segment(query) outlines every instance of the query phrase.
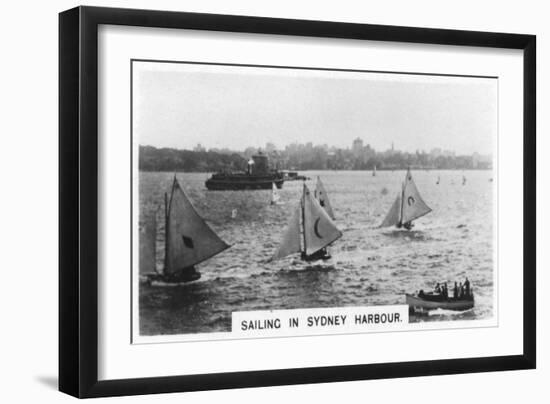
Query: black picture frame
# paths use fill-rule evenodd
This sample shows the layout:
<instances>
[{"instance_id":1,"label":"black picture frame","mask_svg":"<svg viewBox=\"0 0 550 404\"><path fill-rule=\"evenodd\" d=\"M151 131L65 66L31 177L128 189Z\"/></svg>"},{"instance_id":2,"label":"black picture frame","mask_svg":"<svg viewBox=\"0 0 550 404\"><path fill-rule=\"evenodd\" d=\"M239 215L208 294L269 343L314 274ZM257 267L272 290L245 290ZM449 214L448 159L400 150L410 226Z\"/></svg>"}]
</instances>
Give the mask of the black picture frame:
<instances>
[{"instance_id":1,"label":"black picture frame","mask_svg":"<svg viewBox=\"0 0 550 404\"><path fill-rule=\"evenodd\" d=\"M86 7L78 7L59 14L59 319L59 390L77 397L95 397L312 383L525 369L536 368L536 71L536 36L527 35L389 26L301 20L142 10ZM381 41L519 49L523 51L524 70L523 109L523 174L524 231L523 246L523 355L508 356L309 368L116 380L98 381L98 267L98 28L100 24L218 31Z\"/></svg>"}]
</instances>

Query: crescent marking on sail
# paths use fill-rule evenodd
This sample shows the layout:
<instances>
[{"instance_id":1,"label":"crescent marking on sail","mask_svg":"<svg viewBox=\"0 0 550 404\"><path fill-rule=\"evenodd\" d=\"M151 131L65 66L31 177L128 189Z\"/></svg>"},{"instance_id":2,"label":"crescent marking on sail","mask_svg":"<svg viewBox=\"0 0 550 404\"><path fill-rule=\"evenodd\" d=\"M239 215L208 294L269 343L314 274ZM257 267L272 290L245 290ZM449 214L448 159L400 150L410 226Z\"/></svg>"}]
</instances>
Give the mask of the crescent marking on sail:
<instances>
[{"instance_id":1,"label":"crescent marking on sail","mask_svg":"<svg viewBox=\"0 0 550 404\"><path fill-rule=\"evenodd\" d=\"M316 219L314 226L314 230L315 234L318 238L322 239L324 237L319 233L318 229L318 225L320 220L320 217Z\"/></svg>"}]
</instances>

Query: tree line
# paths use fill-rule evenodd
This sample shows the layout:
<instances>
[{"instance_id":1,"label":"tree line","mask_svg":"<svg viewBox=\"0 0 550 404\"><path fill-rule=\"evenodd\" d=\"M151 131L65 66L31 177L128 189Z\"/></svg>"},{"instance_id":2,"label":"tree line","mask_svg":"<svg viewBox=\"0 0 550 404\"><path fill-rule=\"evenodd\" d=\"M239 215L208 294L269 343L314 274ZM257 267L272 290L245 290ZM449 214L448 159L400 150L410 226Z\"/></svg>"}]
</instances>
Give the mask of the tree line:
<instances>
[{"instance_id":1,"label":"tree line","mask_svg":"<svg viewBox=\"0 0 550 404\"><path fill-rule=\"evenodd\" d=\"M441 155L437 156L424 152L417 152L413 153L397 151L377 152L370 148L359 154L349 149L338 149L330 150L325 147L308 145L292 145L282 150L270 150L264 151L269 157L271 168L282 170L371 170L375 168L379 170L397 170L409 168L418 169L492 169L491 161L481 160L472 155ZM182 150L170 148L157 148L150 146L139 146L139 169L145 171L178 171L197 172L242 171L246 170L248 159L259 150L250 148L240 153L226 150Z\"/></svg>"},{"instance_id":2,"label":"tree line","mask_svg":"<svg viewBox=\"0 0 550 404\"><path fill-rule=\"evenodd\" d=\"M143 171L175 171L198 172L236 171L245 170L247 165L247 160L242 156L236 153L224 154L212 151L200 151L182 150L170 148L157 148L150 146L139 146L139 169Z\"/></svg>"}]
</instances>

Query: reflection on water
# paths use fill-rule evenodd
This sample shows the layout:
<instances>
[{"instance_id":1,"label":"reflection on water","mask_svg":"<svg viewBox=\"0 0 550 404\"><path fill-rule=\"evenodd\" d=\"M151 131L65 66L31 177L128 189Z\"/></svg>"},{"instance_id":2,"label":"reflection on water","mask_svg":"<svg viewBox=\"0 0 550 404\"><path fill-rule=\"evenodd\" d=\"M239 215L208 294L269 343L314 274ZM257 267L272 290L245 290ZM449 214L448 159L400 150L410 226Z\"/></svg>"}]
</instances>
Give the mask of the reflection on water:
<instances>
[{"instance_id":1,"label":"reflection on water","mask_svg":"<svg viewBox=\"0 0 550 404\"><path fill-rule=\"evenodd\" d=\"M379 171L374 178L370 172L350 171L321 171L306 173L311 179L308 184L312 189L317 175L321 176L330 198L336 217L336 223L344 235L329 248L333 258L321 264L304 263L295 257L273 262L267 262L279 242L291 212L301 196L301 181L286 182L280 192L281 204L270 206L270 191L209 191L203 186L208 174L196 173L179 173L178 179L198 211L231 248L198 266L203 278L193 283L169 287L140 285L139 296L140 335L179 334L230 330L232 311L401 304L405 303L404 293L430 289L437 282L463 281L467 275L474 288L476 306L468 312L460 313L441 311L412 317L410 321L431 321L489 318L493 312L493 183L488 180L494 175L491 171L413 171L414 179L425 201L434 211L417 221L413 231L378 228L399 190L405 171ZM157 270L162 271L164 252L163 194L170 188L173 173L155 173L141 172L140 177L140 217L156 214L158 224L157 247ZM467 177L466 185L462 185L462 175Z\"/></svg>"}]
</instances>

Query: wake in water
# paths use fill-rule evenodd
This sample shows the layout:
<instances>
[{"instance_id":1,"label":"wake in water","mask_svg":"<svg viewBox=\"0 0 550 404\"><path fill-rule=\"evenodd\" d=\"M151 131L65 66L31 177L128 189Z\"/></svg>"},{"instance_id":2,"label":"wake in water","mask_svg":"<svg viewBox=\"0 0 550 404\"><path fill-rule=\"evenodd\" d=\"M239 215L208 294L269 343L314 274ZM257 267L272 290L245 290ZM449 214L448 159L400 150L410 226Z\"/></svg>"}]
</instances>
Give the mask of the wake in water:
<instances>
[{"instance_id":1,"label":"wake in water","mask_svg":"<svg viewBox=\"0 0 550 404\"><path fill-rule=\"evenodd\" d=\"M318 264L316 265L307 265L297 266L294 268L284 268L279 270L278 273L290 273L311 272L326 272L335 271L336 267L334 265L326 264L328 265Z\"/></svg>"},{"instance_id":2,"label":"wake in water","mask_svg":"<svg viewBox=\"0 0 550 404\"><path fill-rule=\"evenodd\" d=\"M430 241L433 239L423 231L419 230L399 230L394 230L383 232L382 234L388 237L396 239L411 239L417 241Z\"/></svg>"},{"instance_id":3,"label":"wake in water","mask_svg":"<svg viewBox=\"0 0 550 404\"><path fill-rule=\"evenodd\" d=\"M469 310L459 311L447 310L439 308L437 309L426 312L428 316L461 316L466 315L469 313L473 313L474 308L468 309Z\"/></svg>"}]
</instances>

